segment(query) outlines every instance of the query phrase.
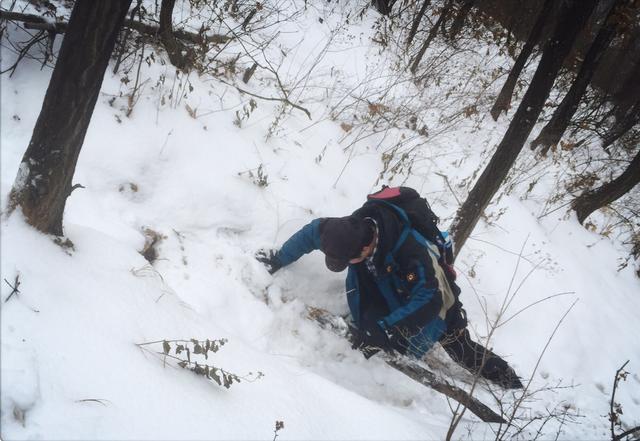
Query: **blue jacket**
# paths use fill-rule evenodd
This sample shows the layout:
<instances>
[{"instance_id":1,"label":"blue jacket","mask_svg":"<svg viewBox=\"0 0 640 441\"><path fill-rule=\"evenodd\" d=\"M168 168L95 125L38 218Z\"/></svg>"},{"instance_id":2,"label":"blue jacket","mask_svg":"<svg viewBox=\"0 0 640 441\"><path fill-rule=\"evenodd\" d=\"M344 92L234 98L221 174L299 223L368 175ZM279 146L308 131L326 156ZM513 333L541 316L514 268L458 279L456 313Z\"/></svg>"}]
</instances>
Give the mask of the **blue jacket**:
<instances>
[{"instance_id":1,"label":"blue jacket","mask_svg":"<svg viewBox=\"0 0 640 441\"><path fill-rule=\"evenodd\" d=\"M354 324L361 329L374 320L394 336L392 342L398 351L420 357L446 332L445 318L448 310L454 305L456 298L438 261L440 253L437 247L426 240L416 231L410 227L402 211L373 202L368 202L352 215L373 220L377 226L378 238L376 250L369 263L365 262L349 265L346 281L347 299ZM284 267L310 252L320 248L320 238L324 217L312 221L297 232L283 244L276 257Z\"/></svg>"}]
</instances>

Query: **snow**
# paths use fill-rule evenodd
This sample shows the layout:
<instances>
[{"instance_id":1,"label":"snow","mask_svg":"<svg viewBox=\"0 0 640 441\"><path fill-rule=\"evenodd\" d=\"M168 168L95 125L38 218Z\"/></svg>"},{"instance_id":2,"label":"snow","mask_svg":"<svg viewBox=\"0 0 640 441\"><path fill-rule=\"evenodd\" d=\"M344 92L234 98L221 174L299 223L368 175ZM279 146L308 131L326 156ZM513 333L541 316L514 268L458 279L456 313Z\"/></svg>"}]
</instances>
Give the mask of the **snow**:
<instances>
[{"instance_id":1,"label":"snow","mask_svg":"<svg viewBox=\"0 0 640 441\"><path fill-rule=\"evenodd\" d=\"M337 121L329 116L345 90L353 90L353 96L371 97L395 78L381 69L391 62L370 43L376 14L369 10L362 19L339 27L346 10L326 8L309 9L284 26L278 44L289 51L279 68L285 80L297 85L290 97L311 112L312 121L295 108L278 121L279 103L256 99L258 106L238 125L233 123L251 98L214 78L189 74L188 82L169 65L143 63L146 85L129 118L125 116L129 87L108 69L73 179L86 187L74 191L67 202L63 227L74 248L68 251L26 225L19 212L2 219L1 276L11 284L19 273L20 293L4 303L12 288L3 283L1 311L1 422L3 439L272 439L275 421L285 421L278 439L443 439L451 418L450 404L439 394L416 384L375 358L367 361L344 341L303 318L306 303L346 314L343 275L326 271L321 253L312 253L271 277L252 256L261 247L275 247L316 216L344 216L360 206L368 192L385 182L401 183L405 175L377 182L383 167L380 155L402 142L419 144L423 160L406 182L426 195L447 224L458 205L439 173L447 173L459 198L465 193L458 184L484 163L506 129L505 121L460 122L453 131L440 130L442 96L433 95L431 113L421 114L432 138L403 140L398 131L355 140L362 126L355 118L349 134L339 124L359 113L356 103ZM507 208L491 225L481 220L457 262L465 306L478 339L488 336L485 317L495 319L507 293L515 294L498 329L490 342L538 392L525 406L530 417L564 405L582 417L551 420L545 428L545 437L594 439L608 437L607 415L614 371L629 359L628 371L640 373L640 343L637 338L640 283L631 267L618 271L620 245L584 229L571 217L535 217L542 204L513 192L491 206L491 215ZM44 97L51 71L25 59L12 77L2 75L1 203L4 208ZM135 343L187 338L229 340L208 362L239 375L260 371L265 377L225 389L143 352ZM632 373L616 393L628 423L637 426L640 413L640 376ZM467 413L455 438L493 439L495 429ZM162 235L158 259L152 266L140 255L146 227ZM246 89L266 97L279 94L271 76L259 70ZM468 62L492 64L497 55L483 52ZM255 184L260 166L268 185ZM577 299L550 342L555 326ZM479 398L493 404L487 391L479 391ZM516 400L510 391L504 398L507 404ZM13 56L3 48L4 63ZM545 390L556 384L573 387ZM14 415L24 411L24 422Z\"/></svg>"}]
</instances>

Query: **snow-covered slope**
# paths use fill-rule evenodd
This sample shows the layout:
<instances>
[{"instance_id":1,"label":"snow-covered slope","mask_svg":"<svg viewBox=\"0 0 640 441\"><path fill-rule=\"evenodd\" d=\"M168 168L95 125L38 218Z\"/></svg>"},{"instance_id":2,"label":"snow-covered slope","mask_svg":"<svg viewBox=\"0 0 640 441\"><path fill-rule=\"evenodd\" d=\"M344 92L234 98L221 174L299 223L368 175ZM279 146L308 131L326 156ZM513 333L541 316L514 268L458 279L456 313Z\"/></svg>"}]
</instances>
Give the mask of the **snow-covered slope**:
<instances>
[{"instance_id":1,"label":"snow-covered slope","mask_svg":"<svg viewBox=\"0 0 640 441\"><path fill-rule=\"evenodd\" d=\"M68 198L64 231L75 247L68 251L26 225L18 213L2 221L1 277L12 283L19 273L20 293L5 301L12 289L3 282L1 312L1 419L3 439L271 439L276 419L284 422L279 439L444 439L451 417L450 405L442 396L407 379L374 358L367 361L343 341L303 318L306 303L346 313L342 276L325 270L321 254L311 254L271 277L252 256L258 248L279 246L288 236L316 216L342 216L358 208L375 185L383 167L380 155L396 141L380 134L346 148L345 127L328 117L333 96L296 95L311 112L312 120L296 109L280 120L278 103L256 99L257 108L246 113L250 97L211 77L189 74L189 83L170 66L157 62L143 68L145 87L130 117L124 116L127 86L108 70L73 180L85 186ZM617 272L617 245L585 230L572 220L534 217L536 202L504 195L494 210L508 209L493 225L480 224L458 259L464 301L474 332L486 337L485 314L493 319L507 295L517 292L504 317L515 316L497 330L491 343L538 392L526 401L523 419L557 413L544 428L544 438L607 438L612 374L627 359L629 372L640 372L640 343L637 338L640 284L630 268ZM293 48L281 70L299 79L322 51L317 84L362 85L385 61L370 41L375 13L333 32L331 10L308 9L280 37L280 47ZM455 200L439 173L447 173L454 183L467 177L482 159L481 147L501 138L505 124L464 124L421 147L423 156L432 159L406 180L433 200L437 211L450 215L456 208ZM40 109L51 71L25 59L12 77L2 75L1 202L3 207ZM239 375L261 371L264 377L226 389L142 351L135 343L192 338L229 340L208 362ZM638 425L640 412L640 377L634 373L621 386L616 399L624 405L624 420ZM466 414L456 438L493 438L495 429ZM151 266L139 253L145 242L145 228L161 234L158 259ZM256 74L251 90L266 95L277 92L267 74ZM575 306L561 323L538 365L538 360L559 321L576 299ZM515 403L518 393L504 396L505 404ZM555 296L522 311L537 300ZM483 391L480 396L491 404L491 397ZM13 56L3 49L3 61ZM331 39L331 51L322 48Z\"/></svg>"}]
</instances>

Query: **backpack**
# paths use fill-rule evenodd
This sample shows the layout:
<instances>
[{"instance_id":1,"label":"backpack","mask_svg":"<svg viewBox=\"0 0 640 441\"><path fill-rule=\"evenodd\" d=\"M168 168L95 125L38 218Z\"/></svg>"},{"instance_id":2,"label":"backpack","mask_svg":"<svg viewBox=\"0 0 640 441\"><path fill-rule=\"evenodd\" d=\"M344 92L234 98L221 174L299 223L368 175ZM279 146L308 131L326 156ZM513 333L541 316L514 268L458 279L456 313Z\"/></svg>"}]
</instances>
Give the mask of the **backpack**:
<instances>
[{"instance_id":1,"label":"backpack","mask_svg":"<svg viewBox=\"0 0 640 441\"><path fill-rule=\"evenodd\" d=\"M367 203L381 203L393 207L396 211L400 211L402 217L408 218L409 223L409 227L415 230L428 241L437 246L440 253L439 265L444 269L448 279L451 281L455 280L455 272L453 268L453 249L451 241L447 233L442 233L437 226L439 219L432 210L426 199L421 197L417 191L409 187L390 187L385 185L377 192L367 196Z\"/></svg>"}]
</instances>

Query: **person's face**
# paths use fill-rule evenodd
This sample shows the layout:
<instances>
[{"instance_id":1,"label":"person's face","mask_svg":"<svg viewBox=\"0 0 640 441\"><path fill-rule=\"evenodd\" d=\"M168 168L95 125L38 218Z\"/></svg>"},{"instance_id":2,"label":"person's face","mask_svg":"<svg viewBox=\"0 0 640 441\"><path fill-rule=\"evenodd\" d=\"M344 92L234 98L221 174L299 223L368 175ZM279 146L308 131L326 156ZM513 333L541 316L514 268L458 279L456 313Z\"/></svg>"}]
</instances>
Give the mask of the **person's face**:
<instances>
[{"instance_id":1,"label":"person's face","mask_svg":"<svg viewBox=\"0 0 640 441\"><path fill-rule=\"evenodd\" d=\"M351 264L357 264L363 261L372 254L375 246L375 239L370 245L363 248L362 251L358 257L349 260L350 265Z\"/></svg>"}]
</instances>

